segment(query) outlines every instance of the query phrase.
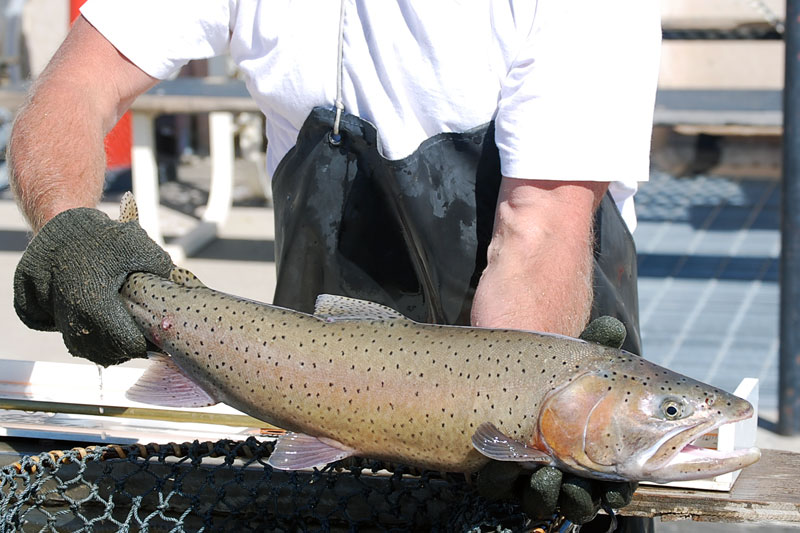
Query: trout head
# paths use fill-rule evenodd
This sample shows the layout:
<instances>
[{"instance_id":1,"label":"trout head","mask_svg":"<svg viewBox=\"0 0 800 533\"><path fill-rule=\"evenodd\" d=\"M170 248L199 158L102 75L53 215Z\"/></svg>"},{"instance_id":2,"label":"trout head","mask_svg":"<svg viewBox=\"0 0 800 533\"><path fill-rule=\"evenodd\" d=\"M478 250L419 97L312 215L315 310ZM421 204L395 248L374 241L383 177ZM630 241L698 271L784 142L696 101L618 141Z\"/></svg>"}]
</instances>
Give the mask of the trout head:
<instances>
[{"instance_id":1,"label":"trout head","mask_svg":"<svg viewBox=\"0 0 800 533\"><path fill-rule=\"evenodd\" d=\"M663 482L707 478L742 468L758 460L761 452L756 448L725 453L691 445L697 438L725 424L749 418L754 413L750 403L733 395L655 365L635 355L608 349L589 369L548 395L540 411L537 447L548 451L556 463L579 475L603 479Z\"/></svg>"}]
</instances>

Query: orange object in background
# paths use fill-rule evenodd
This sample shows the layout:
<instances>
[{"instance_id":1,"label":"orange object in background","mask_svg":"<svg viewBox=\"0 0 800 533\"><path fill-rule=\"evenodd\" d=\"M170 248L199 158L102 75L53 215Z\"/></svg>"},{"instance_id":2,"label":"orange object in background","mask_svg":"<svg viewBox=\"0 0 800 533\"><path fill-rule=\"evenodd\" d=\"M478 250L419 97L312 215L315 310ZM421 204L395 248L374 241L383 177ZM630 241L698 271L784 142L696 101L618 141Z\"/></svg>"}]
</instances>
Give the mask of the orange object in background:
<instances>
[{"instance_id":1,"label":"orange object in background","mask_svg":"<svg viewBox=\"0 0 800 533\"><path fill-rule=\"evenodd\" d=\"M106 166L107 170L118 170L131 167L132 132L132 121L130 112L126 112L111 131L107 135L105 140L106 152ZM80 14L79 8L86 0L70 0L70 25Z\"/></svg>"}]
</instances>

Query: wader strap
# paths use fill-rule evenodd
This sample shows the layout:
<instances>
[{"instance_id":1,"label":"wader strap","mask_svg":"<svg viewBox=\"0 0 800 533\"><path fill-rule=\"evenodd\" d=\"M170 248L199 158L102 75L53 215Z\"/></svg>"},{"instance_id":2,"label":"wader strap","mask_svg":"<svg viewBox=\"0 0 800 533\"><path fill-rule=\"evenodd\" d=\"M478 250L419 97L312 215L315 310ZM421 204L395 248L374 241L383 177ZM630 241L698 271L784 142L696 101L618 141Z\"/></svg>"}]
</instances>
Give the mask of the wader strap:
<instances>
[{"instance_id":1,"label":"wader strap","mask_svg":"<svg viewBox=\"0 0 800 533\"><path fill-rule=\"evenodd\" d=\"M337 71L337 91L335 103L336 114L333 125L332 131L329 142L336 147L341 141L341 137L339 132L341 116L344 107L342 99L343 73L343 38L344 28L345 6L345 0L341 0L340 5L340 16L339 25L338 48Z\"/></svg>"}]
</instances>

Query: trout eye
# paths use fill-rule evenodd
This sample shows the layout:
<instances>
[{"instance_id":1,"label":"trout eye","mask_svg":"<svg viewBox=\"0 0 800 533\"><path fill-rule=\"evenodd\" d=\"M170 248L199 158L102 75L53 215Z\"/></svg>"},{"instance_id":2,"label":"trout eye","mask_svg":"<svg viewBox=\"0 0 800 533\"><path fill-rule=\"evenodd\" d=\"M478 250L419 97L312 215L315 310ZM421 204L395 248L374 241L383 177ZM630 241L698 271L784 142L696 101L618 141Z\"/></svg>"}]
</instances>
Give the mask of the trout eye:
<instances>
[{"instance_id":1,"label":"trout eye","mask_svg":"<svg viewBox=\"0 0 800 533\"><path fill-rule=\"evenodd\" d=\"M673 420L681 418L683 414L683 407L681 403L671 399L668 399L663 402L661 406L661 410L665 418L669 420Z\"/></svg>"}]
</instances>

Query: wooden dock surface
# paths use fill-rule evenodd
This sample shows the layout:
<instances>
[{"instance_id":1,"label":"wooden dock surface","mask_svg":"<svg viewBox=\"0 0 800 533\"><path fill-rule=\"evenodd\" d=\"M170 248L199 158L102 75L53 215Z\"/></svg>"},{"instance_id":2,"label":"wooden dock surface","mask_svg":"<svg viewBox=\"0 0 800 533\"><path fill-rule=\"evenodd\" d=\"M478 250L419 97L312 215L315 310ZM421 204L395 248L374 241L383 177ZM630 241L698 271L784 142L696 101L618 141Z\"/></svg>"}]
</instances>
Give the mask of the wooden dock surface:
<instances>
[{"instance_id":1,"label":"wooden dock surface","mask_svg":"<svg viewBox=\"0 0 800 533\"><path fill-rule=\"evenodd\" d=\"M679 520L688 519L700 521L743 522L767 521L800 522L800 454L792 452L775 450L762 450L762 459L753 466L744 469L730 492L715 492L651 486L640 486L634 495L633 502L621 512L625 515L654 517L659 516L664 520Z\"/></svg>"}]
</instances>

